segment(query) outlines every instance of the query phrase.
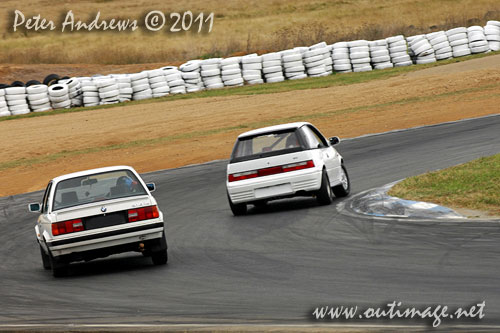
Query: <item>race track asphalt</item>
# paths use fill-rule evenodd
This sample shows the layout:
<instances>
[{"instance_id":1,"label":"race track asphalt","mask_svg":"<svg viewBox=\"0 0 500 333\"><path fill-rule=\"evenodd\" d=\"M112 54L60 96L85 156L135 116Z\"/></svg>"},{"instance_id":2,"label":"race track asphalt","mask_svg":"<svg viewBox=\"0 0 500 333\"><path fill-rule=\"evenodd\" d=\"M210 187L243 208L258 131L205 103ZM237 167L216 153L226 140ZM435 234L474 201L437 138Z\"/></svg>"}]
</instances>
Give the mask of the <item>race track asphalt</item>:
<instances>
[{"instance_id":1,"label":"race track asphalt","mask_svg":"<svg viewBox=\"0 0 500 333\"><path fill-rule=\"evenodd\" d=\"M468 324L500 325L500 222L448 222L385 220L347 214L340 209L342 200L336 199L331 206L318 206L313 198L297 198L272 202L264 209L251 209L247 216L234 218L228 207L225 189L225 160L211 163L145 174L145 180L156 182L157 190L154 194L166 217L167 238L169 245L169 262L167 266L153 266L148 258L132 253L72 265L70 277L56 279L43 269L33 227L37 216L27 211L27 203L41 200L42 192L0 198L0 298L1 302L0 325L27 324L54 324L143 323L172 324L176 323L299 324L313 323L311 313L316 306L356 305L361 308L378 306L394 300L403 302L403 306L448 305L451 309L486 301L485 318ZM353 194L410 176L462 163L479 157L500 153L500 115L347 140L338 145L351 177ZM418 324L418 321L400 321L395 323ZM449 320L449 324L461 324L465 322ZM366 324L380 324L376 321L362 321Z\"/></svg>"}]
</instances>

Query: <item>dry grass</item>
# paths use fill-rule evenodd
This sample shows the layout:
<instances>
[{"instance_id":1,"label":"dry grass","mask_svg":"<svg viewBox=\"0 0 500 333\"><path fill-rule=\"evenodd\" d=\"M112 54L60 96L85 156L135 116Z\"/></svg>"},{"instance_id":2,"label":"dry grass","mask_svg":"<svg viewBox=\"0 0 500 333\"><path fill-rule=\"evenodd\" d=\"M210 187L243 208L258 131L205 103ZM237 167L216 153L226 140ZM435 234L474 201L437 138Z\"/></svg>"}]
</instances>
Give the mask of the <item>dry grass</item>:
<instances>
[{"instance_id":1,"label":"dry grass","mask_svg":"<svg viewBox=\"0 0 500 333\"><path fill-rule=\"evenodd\" d=\"M408 35L466 25L483 24L490 19L500 19L500 5L497 0L393 0L338 0L334 1L314 0L261 1L257 0L232 0L228 1L206 0L184 0L180 6L178 1L154 0L150 1L112 0L80 0L76 1L50 0L1 0L0 5L1 21L5 22L1 28L1 44L0 63L78 63L123 64L160 62L167 63L189 60L193 58L279 50L300 45L309 45L321 41L332 43L339 40L376 39L402 33ZM139 19L145 11L156 9L167 13L188 10L195 12L214 12L216 16L212 33L208 34L185 33L169 34L163 32L149 33L138 31L131 33L100 32L96 33L71 33L39 32L9 33L8 14L15 9L21 10L26 16L38 14L58 22L62 13L71 9L79 19L87 20L99 9L103 18L119 17Z\"/></svg>"},{"instance_id":2,"label":"dry grass","mask_svg":"<svg viewBox=\"0 0 500 333\"><path fill-rule=\"evenodd\" d=\"M500 155L495 155L490 157L485 157L468 163L443 170L409 178L393 187L389 193L391 195L407 199L433 202L447 206L485 211L495 215L500 215Z\"/></svg>"}]
</instances>

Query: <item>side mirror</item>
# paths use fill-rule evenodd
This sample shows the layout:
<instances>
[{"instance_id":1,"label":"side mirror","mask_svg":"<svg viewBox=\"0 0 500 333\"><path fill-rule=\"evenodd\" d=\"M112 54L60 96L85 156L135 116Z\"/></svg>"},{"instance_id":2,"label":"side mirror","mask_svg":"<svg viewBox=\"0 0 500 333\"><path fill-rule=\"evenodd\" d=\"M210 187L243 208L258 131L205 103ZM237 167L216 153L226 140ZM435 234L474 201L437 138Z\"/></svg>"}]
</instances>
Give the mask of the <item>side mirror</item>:
<instances>
[{"instance_id":1,"label":"side mirror","mask_svg":"<svg viewBox=\"0 0 500 333\"><path fill-rule=\"evenodd\" d=\"M39 203L30 203L29 206L29 210L30 212L39 213L41 210L41 204Z\"/></svg>"},{"instance_id":2,"label":"side mirror","mask_svg":"<svg viewBox=\"0 0 500 333\"><path fill-rule=\"evenodd\" d=\"M147 183L146 185L147 187L150 192L154 192L156 189L155 183Z\"/></svg>"},{"instance_id":3,"label":"side mirror","mask_svg":"<svg viewBox=\"0 0 500 333\"><path fill-rule=\"evenodd\" d=\"M331 144L332 146L337 144L341 142L340 141L339 137L335 136L330 138L329 139L330 146Z\"/></svg>"}]
</instances>

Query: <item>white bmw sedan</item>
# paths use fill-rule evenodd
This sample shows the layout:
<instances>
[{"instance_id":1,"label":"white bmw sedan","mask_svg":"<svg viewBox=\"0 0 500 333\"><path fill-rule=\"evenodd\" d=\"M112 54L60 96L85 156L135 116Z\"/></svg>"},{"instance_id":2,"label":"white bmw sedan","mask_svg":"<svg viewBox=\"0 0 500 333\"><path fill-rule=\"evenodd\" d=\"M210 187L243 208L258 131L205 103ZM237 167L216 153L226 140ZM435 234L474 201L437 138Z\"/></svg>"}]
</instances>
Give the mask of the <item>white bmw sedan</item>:
<instances>
[{"instance_id":1,"label":"white bmw sedan","mask_svg":"<svg viewBox=\"0 0 500 333\"><path fill-rule=\"evenodd\" d=\"M154 264L158 265L167 263L167 246L164 229L163 215L151 193L155 188L154 183L146 184L132 167L124 166L116 166L73 173L55 178L49 182L41 203L33 203L29 205L30 211L39 213L35 230L41 253L43 268L52 270L54 276L65 275L70 262L94 259L128 251L136 251L151 257Z\"/></svg>"},{"instance_id":2,"label":"white bmw sedan","mask_svg":"<svg viewBox=\"0 0 500 333\"><path fill-rule=\"evenodd\" d=\"M235 144L227 169L227 178L226 182L229 204L234 215L244 215L247 211L247 204L263 205L271 200L296 196L316 196L318 202L325 205L331 204L333 195L340 197L347 196L350 191L350 182L342 157L332 146L340 142L339 137L333 137L328 140L312 124L305 122L298 122L268 127L250 131L239 135Z\"/></svg>"}]
</instances>

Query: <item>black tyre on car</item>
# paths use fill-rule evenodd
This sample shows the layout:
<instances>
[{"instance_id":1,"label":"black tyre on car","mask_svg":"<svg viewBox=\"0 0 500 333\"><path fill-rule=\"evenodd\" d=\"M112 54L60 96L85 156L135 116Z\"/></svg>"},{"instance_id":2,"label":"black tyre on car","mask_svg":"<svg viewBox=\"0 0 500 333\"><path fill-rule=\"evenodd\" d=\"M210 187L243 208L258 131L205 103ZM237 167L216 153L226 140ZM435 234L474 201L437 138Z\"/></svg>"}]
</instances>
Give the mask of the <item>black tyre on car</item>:
<instances>
[{"instance_id":1,"label":"black tyre on car","mask_svg":"<svg viewBox=\"0 0 500 333\"><path fill-rule=\"evenodd\" d=\"M323 169L321 186L316 195L317 201L320 205L328 205L332 203L332 197L333 195L328 176L325 169L324 171Z\"/></svg>"}]
</instances>

